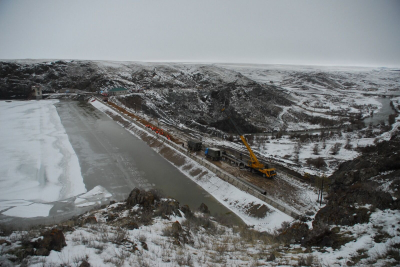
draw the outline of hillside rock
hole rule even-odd
[[[36,255],[45,256],[49,255],[49,254],[51,250],[60,251],[66,244],[64,235],[62,231],[55,228],[51,230],[47,231],[42,234],[43,238],[38,240],[33,244],[36,249]]]
[[[138,204],[142,205],[145,208],[149,208],[153,207],[155,199],[155,198],[152,192],[141,191],[140,189],[136,188],[132,190],[127,200],[126,201],[127,205],[132,206],[134,206]]]
[[[362,149],[363,155],[351,161],[343,163],[335,173],[331,177],[331,182],[327,205],[316,214],[313,224],[319,224],[324,223],[332,225],[351,225],[368,222],[370,211],[376,208],[383,210],[386,209],[399,209],[399,201],[392,199],[397,192],[397,190],[389,191],[380,186],[382,183],[389,184],[388,188],[397,189],[400,176],[400,153],[400,144],[398,135],[394,135],[390,141],[384,141],[374,146],[370,146]]]

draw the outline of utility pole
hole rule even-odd
[[[323,192],[324,180],[324,176],[322,176],[322,181],[321,190],[320,203],[320,207],[322,204]]]

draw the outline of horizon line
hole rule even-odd
[[[296,66],[324,67],[346,67],[377,68],[400,68],[400,65],[397,66],[393,65],[389,66],[366,64],[367,65],[347,64],[339,65],[341,64],[317,63],[270,63],[236,62],[214,61],[206,61],[192,60],[194,61],[186,60],[132,60],[126,60],[104,59],[83,59],[61,58],[16,58],[12,59],[10,58],[8,59],[0,59],[0,61],[16,61],[20,60],[45,61],[56,61],[60,60],[73,61],[103,61],[116,62],[149,63],[170,63],[193,64],[205,64],[210,65],[214,64],[218,64],[247,65],[273,65]]]

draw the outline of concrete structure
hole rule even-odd
[[[117,96],[126,94],[128,90],[127,89],[122,87],[117,87],[119,88],[114,88],[108,91],[108,95],[111,96]]]
[[[38,99],[42,99],[42,90],[41,86],[37,85],[33,86],[32,87],[32,94],[34,98]]]

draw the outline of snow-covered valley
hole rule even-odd
[[[393,69],[263,65],[106,62],[75,61],[33,62],[0,62],[0,89],[2,96],[23,95],[22,84],[40,84],[50,92],[67,88],[83,89],[89,91],[106,91],[118,86],[130,89],[130,94],[109,99],[119,110],[103,103],[100,98],[86,98],[82,105],[100,111],[116,121],[121,140],[128,140],[125,131],[163,157],[184,176],[242,219],[244,225],[230,224],[222,217],[197,210],[198,205],[191,205],[192,212],[188,212],[184,202],[179,204],[165,196],[158,199],[152,190],[145,192],[134,206],[123,200],[134,186],[148,190],[157,186],[157,181],[152,182],[134,165],[118,156],[125,152],[123,147],[112,148],[106,138],[101,140],[115,170],[123,165],[130,167],[111,177],[103,152],[91,158],[88,144],[76,153],[70,144],[84,143],[81,139],[69,140],[54,106],[58,100],[0,102],[1,135],[0,156],[0,211],[3,215],[25,217],[48,216],[53,202],[68,199],[75,207],[98,207],[89,212],[48,228],[57,228],[64,233],[66,243],[56,250],[44,245],[47,234],[41,228],[28,231],[18,231],[4,227],[0,228],[0,263],[36,266],[79,266],[86,263],[92,266],[208,266],[396,266],[400,263],[399,162],[399,71]],[[265,190],[268,197],[301,215],[292,217],[225,181],[174,146],[183,144],[186,148],[189,139],[201,139],[204,147],[218,147],[246,158],[247,151],[229,121],[228,115],[238,124],[259,159],[270,166],[277,168],[278,176],[268,180],[224,162],[210,162],[221,169]],[[117,196],[114,185],[107,188],[107,183],[99,178],[98,188],[94,181],[85,187],[78,159],[80,152],[84,154],[89,172],[98,167],[116,183],[133,176],[123,187]],[[140,120],[156,125],[171,135],[173,141],[141,128]],[[97,129],[92,138],[100,140],[104,129]],[[51,97],[67,98],[76,97],[62,93]],[[117,199],[109,205],[97,206],[109,199]],[[156,201],[150,205],[146,202],[153,197]],[[203,152],[196,156],[205,161]]]

